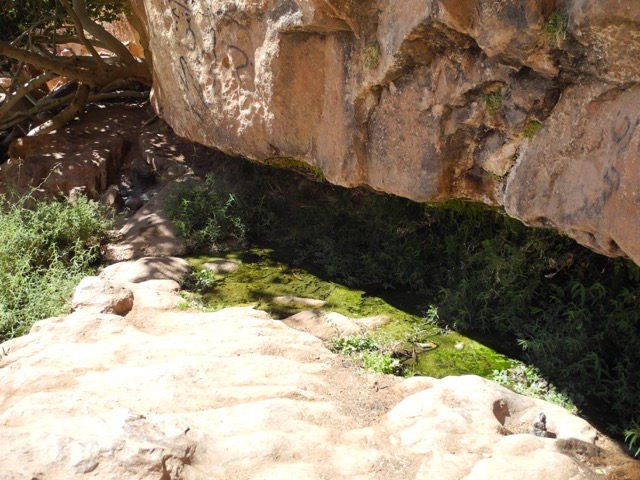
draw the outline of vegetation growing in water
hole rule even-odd
[[[640,372],[635,366],[640,344],[640,269],[629,261],[602,257],[553,231],[529,228],[491,208],[457,201],[439,205],[422,205],[392,196],[377,194],[361,189],[344,189],[329,185],[315,185],[282,171],[275,173],[256,165],[244,164],[230,170],[220,169],[219,181],[234,181],[233,199],[227,212],[243,221],[247,241],[266,243],[296,265],[313,265],[334,280],[384,297],[396,293],[393,302],[402,303],[400,292],[411,291],[421,296],[423,305],[436,305],[439,325],[471,335],[482,335],[502,339],[501,346],[514,349],[523,360],[535,367],[588,412],[606,420],[619,435],[637,418],[637,400],[640,396]],[[413,305],[415,314],[426,314],[426,308]]]
[[[360,362],[364,368],[378,373],[399,375],[403,373],[403,368],[399,359],[393,357],[389,352],[385,351],[383,346],[370,336],[362,334],[332,339],[329,343],[329,348],[336,353],[340,353]]]
[[[65,304],[74,288],[83,276],[89,274],[100,257],[99,246],[112,222],[105,219],[104,207],[81,196],[73,203],[65,201],[35,201],[30,195],[14,201],[0,195],[0,342],[27,333],[35,321],[60,314],[65,310]]]

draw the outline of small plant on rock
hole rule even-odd
[[[625,440],[628,444],[630,452],[634,450],[632,449],[636,446],[638,447],[636,451],[632,455],[636,457],[640,456],[640,424],[634,421],[624,432],[624,436]]]
[[[566,38],[566,30],[568,22],[568,17],[566,13],[556,11],[550,15],[543,29],[544,35],[547,42],[554,45],[559,48],[562,43]]]
[[[535,119],[530,119],[527,124],[523,132],[523,136],[528,139],[532,139],[539,130],[542,129],[543,125],[541,122]]]
[[[488,114],[493,115],[497,114],[500,110],[502,106],[502,94],[500,90],[489,93],[482,94],[479,99],[481,104],[484,109]]]
[[[507,387],[516,392],[530,397],[542,399],[549,402],[563,407],[572,413],[576,414],[578,410],[571,399],[566,393],[557,391],[556,387],[548,382],[540,373],[537,369],[519,362],[516,366],[506,370],[494,371],[492,377],[493,381]]]
[[[363,53],[365,66],[369,69],[374,69],[378,67],[380,61],[381,55],[381,51],[379,43],[376,41],[367,44],[364,49]]]

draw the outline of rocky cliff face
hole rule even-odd
[[[293,157],[322,169],[328,181],[347,186],[365,185],[422,202],[465,197],[504,207],[507,213],[531,225],[555,227],[597,251],[610,256],[627,255],[640,264],[640,191],[640,116],[637,109],[640,97],[640,3],[614,0],[377,0],[300,0],[247,2],[243,0],[135,0],[134,10],[144,29],[153,66],[155,108],[178,134],[229,153],[266,161],[278,157]]]

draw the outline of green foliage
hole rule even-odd
[[[637,450],[632,454],[636,457],[640,456],[640,424],[635,421],[624,431],[624,436],[625,440],[629,445],[629,450],[633,451],[632,450],[637,444],[638,446]]]
[[[341,337],[336,337],[329,340],[329,349],[335,353],[339,353],[348,356],[365,351],[373,351],[377,349],[377,342],[371,337],[367,335],[351,335],[353,336]]]
[[[213,288],[218,281],[216,274],[211,269],[206,268],[194,271],[186,277],[181,286],[182,289],[195,292],[201,294]]]
[[[570,396],[565,392],[558,392],[555,386],[542,376],[539,370],[523,363],[519,363],[515,366],[507,370],[493,371],[492,380],[511,389],[516,392],[531,397],[541,399],[560,406],[575,414],[578,414],[578,409],[573,402]]]
[[[82,277],[89,273],[100,257],[99,246],[111,224],[105,217],[103,207],[81,196],[75,203],[51,201],[36,201],[29,197],[12,202],[0,196],[0,341],[27,333],[34,321],[61,313],[73,289]],[[26,203],[34,203],[34,208],[26,208]]]
[[[313,184],[287,171],[274,171],[255,165],[245,165],[219,175],[219,183],[234,184],[232,214],[239,217],[247,241],[270,245],[292,264],[311,266],[332,280],[382,297],[387,292],[413,292],[423,297],[422,305],[433,305],[424,322],[438,327],[501,338],[504,345],[518,348],[523,361],[534,366],[585,410],[621,427],[637,416],[637,400],[640,396],[640,371],[636,367],[640,336],[640,268],[627,260],[602,257],[551,230],[530,228],[492,208],[465,202],[425,205],[361,189],[345,189],[327,184]],[[207,211],[194,205],[192,219],[201,225]],[[197,227],[187,227],[184,232],[196,231]],[[194,200],[209,198],[204,193]]]
[[[497,114],[500,110],[502,106],[502,94],[500,90],[480,95],[479,100],[481,104],[484,109],[488,114],[493,115]]]
[[[374,69],[378,67],[380,61],[381,55],[381,51],[379,43],[376,41],[367,44],[363,51],[364,65],[369,69]]]
[[[216,180],[215,176],[209,175],[203,180],[192,178],[175,186],[165,205],[166,212],[174,219],[175,226],[181,234],[189,240],[189,245],[193,251],[200,251],[208,248],[213,251],[221,250],[227,242],[234,240],[242,244],[245,239],[245,227],[236,197],[228,188]]]
[[[0,23],[0,40],[11,41],[35,26],[39,34],[50,34],[57,29],[59,33],[61,27],[71,23],[69,18],[63,6],[56,0],[7,0],[0,4],[0,15],[3,19]],[[102,22],[107,22],[115,20],[118,14],[127,12],[129,8],[128,2],[121,0],[86,0],[87,13],[93,18]]]
[[[566,30],[568,23],[568,18],[567,14],[559,11],[556,11],[551,14],[543,28],[544,37],[547,42],[554,45],[559,48],[564,40],[566,39]]]
[[[384,352],[382,346],[374,339],[367,335],[363,334],[338,338],[329,339],[328,345],[331,351],[345,355],[355,360],[359,360],[364,368],[377,373],[399,375],[403,374],[403,368],[399,359],[393,357],[388,352]]]
[[[403,375],[403,368],[399,359],[393,358],[390,354],[377,351],[372,352],[368,351],[361,352],[361,358],[363,366],[366,369],[376,373],[398,375]]]
[[[532,139],[535,135],[543,126],[541,122],[535,119],[529,119],[529,120],[523,132],[523,136],[528,139]]]

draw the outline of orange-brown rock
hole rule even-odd
[[[95,138],[93,142],[81,141],[68,135],[43,135],[43,136],[19,138],[10,145],[9,152],[10,160],[0,167],[0,181],[4,187],[9,186],[19,189],[38,188],[46,193],[55,195],[62,194],[68,196],[75,187],[84,187],[87,195],[95,198],[111,184],[117,183],[123,159],[124,141],[119,137],[111,137]]]
[[[640,93],[632,86],[640,81],[640,3],[609,0],[410,0],[400,3],[389,1],[307,0],[247,2],[135,0],[136,24],[146,26],[140,42],[151,52],[155,82],[153,100],[157,112],[182,136],[230,153],[264,161],[276,157],[293,157],[321,168],[329,182],[349,186],[365,185],[422,202],[464,197],[506,207],[511,214],[535,224],[535,214],[588,246],[608,255],[628,255],[640,264],[640,224],[628,220],[640,215],[640,206],[633,202],[632,178],[622,180],[617,194],[611,194],[604,173],[584,175],[582,191],[605,198],[602,208],[556,218],[553,213],[537,213],[541,206],[581,202],[580,191],[561,181],[550,189],[543,172],[556,162],[554,145],[570,145],[574,164],[597,163],[603,172],[612,167],[622,174],[636,170],[638,152],[625,154],[603,134],[618,128],[617,106],[639,104]],[[637,143],[636,119],[630,117],[629,146]],[[579,128],[571,128],[571,118],[579,120]],[[533,194],[536,204],[526,204]],[[576,181],[574,171],[567,178]]]

